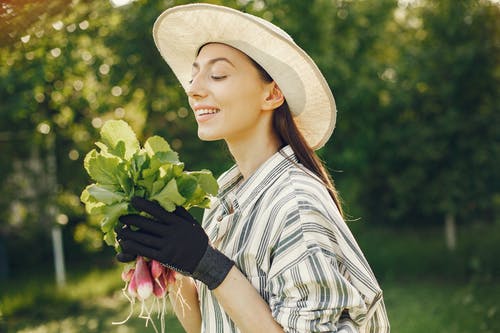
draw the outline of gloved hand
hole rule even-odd
[[[122,216],[119,220],[125,226],[117,231],[117,237],[123,252],[117,255],[117,259],[124,262],[129,261],[138,255],[156,260],[180,273],[197,279],[204,283],[212,290],[221,284],[234,264],[234,262],[209,244],[207,235],[198,222],[183,208],[179,207],[172,213],[165,210],[158,203],[141,198],[136,197],[131,200],[132,206],[138,210],[149,214],[152,218],[134,214]],[[133,226],[137,228],[134,232],[129,226]]]

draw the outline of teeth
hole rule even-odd
[[[199,109],[195,111],[198,116],[209,114],[214,114],[220,112],[220,110],[218,109]]]

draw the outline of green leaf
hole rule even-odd
[[[149,156],[152,156],[159,152],[171,152],[172,150],[167,141],[163,138],[159,136],[152,136],[145,141],[144,147],[146,151]]]
[[[149,159],[147,155],[147,154],[140,150],[133,155],[130,161],[130,169],[133,182],[137,181],[140,176],[141,171],[142,169],[147,163]]]
[[[98,201],[102,202],[107,205],[111,205],[118,202],[125,200],[125,195],[117,189],[117,187],[113,185],[104,185],[92,184],[86,188],[87,192],[94,198]]]
[[[116,233],[113,229],[108,232],[104,233],[104,237],[103,238],[106,244],[110,246],[114,246],[116,249],[118,245],[118,243],[116,239]]]
[[[108,145],[107,147],[104,143],[100,142],[95,142],[95,145],[99,148],[101,149],[101,153],[108,153]]]
[[[107,120],[102,127],[100,134],[102,142],[107,146],[110,151],[115,151],[119,142],[123,142],[125,151],[123,157],[128,160],[139,150],[139,143],[135,134],[131,127],[123,120]]]
[[[212,196],[216,196],[218,192],[218,188],[219,188],[217,181],[209,170],[200,170],[202,171],[190,172],[190,174],[195,176],[198,180],[198,182],[201,188],[206,192],[212,195]]]
[[[173,212],[176,208],[176,207],[175,203],[168,199],[164,199],[160,201],[157,199],[155,199],[164,209],[170,212]]]
[[[157,177],[157,173],[156,173],[142,179],[139,179],[137,182],[138,185],[142,187],[143,187],[146,192],[146,196],[151,196],[153,192],[153,185]],[[138,195],[137,193],[134,194]]]
[[[93,185],[92,183],[92,185],[88,185],[82,192],[80,196],[80,198],[81,202],[85,204],[88,202],[95,202],[95,198],[91,197],[88,191],[88,188]]]
[[[112,148],[101,142],[96,142],[95,145],[99,148],[100,148],[99,154],[106,157],[117,157],[121,159],[122,160],[126,160],[125,157],[125,144],[123,141],[119,141],[116,146],[116,147]]]
[[[155,195],[153,195],[150,199],[158,201],[164,208],[170,211],[175,210],[175,206],[171,209],[172,208],[170,203],[174,203],[176,205],[181,205],[187,200],[179,193],[175,179],[171,179],[167,184],[160,192]]]
[[[142,177],[146,178],[156,173],[164,163],[164,162],[161,161],[157,155],[156,155],[149,157],[149,162],[146,167],[142,170]]]
[[[138,187],[136,187],[134,191],[133,196],[145,197],[149,197],[148,196],[144,188]]]
[[[158,169],[159,173],[159,177],[164,178],[167,180],[169,180],[174,177],[173,172],[173,165],[171,164],[165,164],[159,167],[161,168]]]
[[[101,222],[101,230],[105,233],[109,232],[109,231],[113,230],[117,223],[120,216],[124,215],[128,212],[129,204],[128,202],[120,202],[112,205],[105,206],[101,209],[101,213],[105,216],[104,217]]]
[[[181,176],[176,179],[177,184],[179,192],[179,193],[189,201],[192,197],[198,186],[198,183],[197,178],[192,175],[186,174],[182,174]]]
[[[153,195],[154,195],[158,193],[164,188],[167,183],[168,180],[164,178],[158,178],[152,185],[152,186],[150,194]]]
[[[177,163],[172,165],[173,176],[176,177],[178,177],[182,175],[184,168],[184,163]]]
[[[85,156],[84,162],[84,166],[87,172],[92,179],[101,184],[109,185],[113,185],[119,183],[115,173],[121,161],[118,157],[104,156],[99,153],[94,149]]]
[[[199,204],[204,201],[207,197],[207,195],[205,191],[198,185],[197,186],[195,190],[189,199],[184,205],[188,209],[192,207],[199,207]]]
[[[118,183],[123,190],[126,195],[130,197],[131,193],[133,189],[133,181],[130,177],[128,172],[127,171],[127,164],[129,164],[125,162],[121,162],[117,167],[115,171],[115,176],[118,182]]]
[[[172,164],[179,163],[178,155],[177,153],[173,151],[168,151],[170,152],[157,152],[154,156],[162,163],[167,163]]]
[[[125,158],[126,151],[125,142],[120,140],[115,147],[108,150],[108,153],[114,155],[123,159]]]
[[[84,202],[86,212],[91,215],[99,214],[101,209],[105,204],[97,200],[92,196],[89,193],[88,188],[94,185],[94,184],[87,186],[82,192],[80,196],[80,199],[83,204]]]
[[[211,203],[211,199],[207,197],[205,197],[194,205],[192,205],[201,208],[209,208]]]

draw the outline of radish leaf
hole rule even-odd
[[[129,125],[125,121],[121,120],[110,120],[103,125],[100,133],[102,142],[110,148],[115,150],[120,141],[124,143],[124,157],[129,160],[135,152],[139,150],[139,143],[135,134]]]
[[[177,152],[173,151],[166,140],[158,136],[152,136],[145,141],[144,147],[141,147],[134,132],[128,124],[121,120],[109,120],[103,126],[100,133],[100,141],[96,142],[97,149],[91,150],[84,159],[84,168],[95,183],[88,186],[82,191],[80,199],[85,205],[85,209],[88,214],[100,216],[101,227],[106,244],[118,247],[114,230],[120,216],[134,211],[130,204],[131,197],[137,196],[156,201],[168,211],[174,211],[176,206],[209,208],[211,196],[217,195],[218,185],[210,171],[204,170],[192,172],[184,171],[184,164],[180,162]]]
[[[164,201],[168,201],[172,202],[176,205],[182,205],[186,200],[178,191],[177,184],[175,180],[176,179],[171,179],[167,184],[160,192],[155,195],[154,195],[149,199],[156,200],[163,206],[162,203]],[[169,207],[171,207],[170,204]],[[174,209],[175,211],[175,206]]]
[[[101,201],[105,204],[110,205],[124,200],[125,197],[123,193],[119,192],[116,187],[117,186],[111,185],[103,185],[93,184],[87,187],[88,194],[97,200],[97,201]]]

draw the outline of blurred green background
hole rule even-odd
[[[498,0],[226,0],[207,2],[231,6],[264,17],[282,27],[313,57],[331,85],[338,108],[338,122],[331,141],[318,152],[331,171],[344,202],[351,227],[383,287],[393,332],[500,332],[500,249],[500,184],[498,163],[500,147],[500,5]],[[155,48],[150,32],[155,19],[164,9],[190,1],[4,0],[0,2],[0,299],[0,332],[154,332],[152,325],[137,317],[141,308],[136,305],[133,318],[125,325],[110,324],[125,318],[131,308],[121,292],[120,266],[115,262],[113,250],[103,244],[98,221],[86,216],[78,195],[90,181],[83,168],[83,157],[92,148],[103,122],[109,119],[125,119],[142,138],[157,134],[166,138],[190,170],[208,168],[218,175],[233,163],[222,142],[200,142],[185,94]],[[166,332],[182,332],[176,320],[169,313]],[[54,249],[64,249],[56,272]]]

